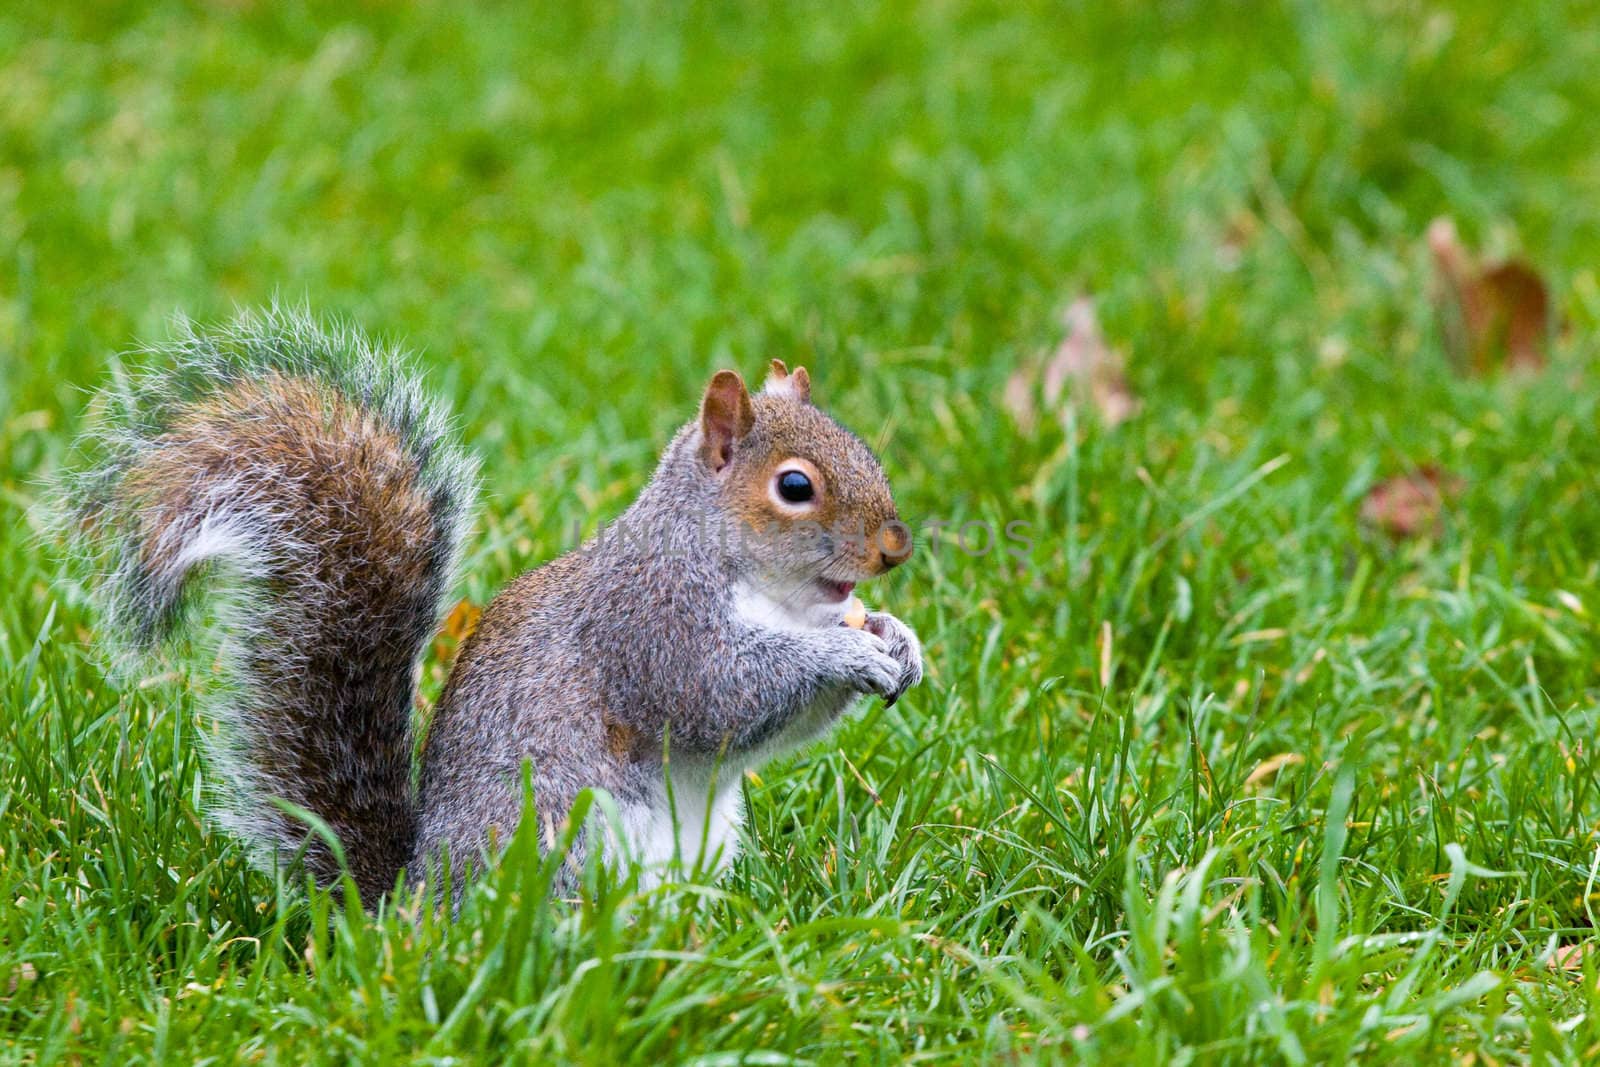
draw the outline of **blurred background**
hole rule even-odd
[[[109,353],[162,333],[174,311],[209,319],[274,298],[303,301],[426,351],[484,448],[528,450],[585,434],[595,455],[650,449],[715,365],[759,366],[771,354],[819,366],[825,394],[857,420],[925,423],[942,405],[990,398],[1004,368],[1054,341],[1058,308],[1079,291],[1095,294],[1115,336],[1137,340],[1132,371],[1143,393],[1204,413],[1221,397],[1294,405],[1319,388],[1316,354],[1332,336],[1363,377],[1386,380],[1433,355],[1421,318],[1420,234],[1434,215],[1455,214],[1470,239],[1504,252],[1530,249],[1561,278],[1565,308],[1580,326],[1593,322],[1600,171],[1594,152],[1597,49],[1589,5],[1313,4],[836,4],[826,11],[789,6],[241,3],[19,6],[0,18],[0,339],[9,408],[69,416]],[[526,490],[528,473],[489,463],[495,489]],[[1219,389],[1216,361],[1249,363]]]

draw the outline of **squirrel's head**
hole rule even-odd
[[[912,546],[910,530],[899,519],[887,479],[870,447],[812,404],[810,377],[802,366],[790,373],[782,361],[774,360],[764,388],[752,396],[738,374],[726,369],[715,374],[705,392],[698,423],[698,457],[716,486],[726,512],[737,526],[755,578],[771,591],[837,606],[847,601],[855,583],[886,572],[909,557]]]

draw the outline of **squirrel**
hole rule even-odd
[[[855,585],[906,561],[913,546],[874,451],[813,404],[808,372],[773,359],[766,385],[753,395],[731,369],[712,376],[697,413],[668,443],[649,482],[608,532],[514,580],[490,602],[460,649],[424,735],[414,715],[424,646],[438,626],[470,523],[478,470],[404,358],[347,327],[325,327],[304,311],[273,307],[207,330],[180,319],[176,340],[149,350],[156,364],[103,394],[103,411],[66,483],[75,545],[96,563],[94,590],[111,632],[136,653],[150,652],[194,623],[206,602],[227,682],[209,703],[218,728],[207,753],[217,822],[242,840],[253,862],[269,871],[301,864],[316,885],[338,888],[346,871],[365,902],[451,867],[455,898],[514,833],[524,809],[523,766],[530,769],[542,851],[584,788],[608,790],[620,817],[602,834],[579,835],[563,869],[568,889],[588,847],[652,873],[673,860],[716,872],[732,861],[738,844],[744,771],[820,737],[866,695],[892,702],[923,677],[920,642],[900,619],[873,611],[859,630],[841,622]]]

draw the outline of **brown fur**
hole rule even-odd
[[[840,552],[867,575],[880,575],[909,556],[910,542],[880,468],[873,458],[869,467],[857,457],[871,455],[857,437],[811,405],[809,380],[807,384],[802,397],[761,393],[748,397],[754,413],[752,428],[741,442],[740,457],[722,491],[726,506],[747,528],[781,537],[796,536],[807,523],[833,534]],[[793,457],[805,459],[822,474],[823,484],[817,487],[817,508],[801,518],[781,511],[772,501],[768,490],[782,462]],[[795,380],[805,374],[802,367],[786,376]]]
[[[409,783],[412,743],[409,719],[413,663],[428,626],[417,626],[418,613],[431,619],[427,578],[439,563],[429,548],[437,538],[429,503],[417,486],[415,463],[397,436],[353,403],[312,381],[271,376],[239,383],[184,411],[124,478],[116,506],[137,519],[141,566],[152,574],[174,569],[188,530],[215,505],[205,499],[207,487],[225,483],[250,506],[266,506],[293,519],[282,533],[299,544],[293,552],[278,554],[266,578],[268,595],[280,607],[273,626],[294,646],[288,657],[281,645],[243,644],[244,667],[275,704],[295,704],[310,712],[295,724],[292,740],[252,746],[250,758],[258,773],[281,785],[276,795],[321,815],[350,848],[348,859],[359,888],[374,898],[388,889],[411,847],[415,821]],[[319,841],[307,850],[307,865],[323,883],[334,879],[339,867]],[[268,809],[258,815],[288,823],[291,817]],[[329,606],[318,614],[304,609],[310,602]]]

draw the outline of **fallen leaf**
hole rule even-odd
[[[1218,268],[1227,272],[1237,270],[1243,262],[1245,251],[1256,237],[1261,225],[1259,218],[1249,210],[1240,208],[1231,214],[1223,230],[1215,251],[1215,258]]]
[[[463,641],[474,631],[481,617],[482,609],[469,599],[463,598],[450,611],[443,622],[440,631],[441,635],[451,638],[458,642]]]
[[[441,624],[434,640],[434,656],[440,678],[447,676],[455,654],[463,642],[474,632],[482,614],[482,608],[464,597],[454,605]]]
[[[1381,481],[1368,490],[1361,507],[1361,520],[1395,538],[1409,538],[1436,530],[1445,500],[1459,493],[1462,487],[1461,479],[1431,464]]]
[[[1062,322],[1067,334],[1046,361],[1022,366],[1007,380],[1005,402],[1023,428],[1032,428],[1037,417],[1037,399],[1064,422],[1075,407],[1086,404],[1094,409],[1108,427],[1113,427],[1138,413],[1141,403],[1126,380],[1123,353],[1108,346],[1100,329],[1092,298],[1079,296],[1063,311]]]
[[[1285,752],[1270,757],[1264,760],[1253,769],[1244,781],[1245,788],[1254,787],[1273,781],[1284,768],[1300,765],[1305,762],[1303,754],[1291,752]]]
[[[1548,961],[1548,968],[1554,971],[1582,971],[1585,960],[1593,953],[1594,945],[1590,942],[1578,942],[1557,946]]]
[[[1524,261],[1508,260],[1484,266],[1462,243],[1453,220],[1444,216],[1431,222],[1426,237],[1442,284],[1437,298],[1446,349],[1452,360],[1466,373],[1486,374],[1502,366],[1523,370],[1537,370],[1546,364],[1545,346],[1551,329],[1551,305],[1548,289],[1536,270]]]
[[[17,992],[21,985],[36,980],[37,976],[37,971],[31,962],[23,961],[8,975],[6,983],[5,996],[9,997]]]

